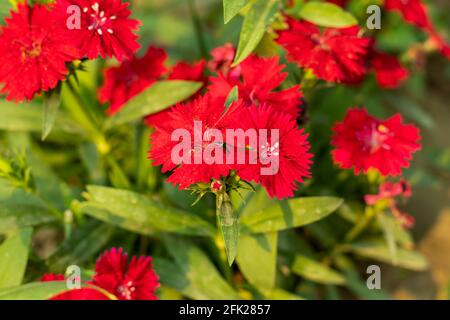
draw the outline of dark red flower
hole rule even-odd
[[[409,75],[408,70],[404,67],[403,67],[395,56],[375,51],[371,58],[371,64],[376,76],[376,79],[380,87],[391,89],[399,87],[401,83],[407,79]]]
[[[279,37],[276,41],[287,50],[289,60],[295,62],[301,67],[311,69],[318,78],[331,82],[346,83],[354,83],[359,81],[366,73],[366,62],[370,40],[358,35],[360,30],[358,26],[346,28],[326,28],[322,33],[318,26],[305,21],[298,21],[288,17],[287,22],[290,28],[279,32]]]
[[[58,0],[56,6],[57,12],[61,20],[59,28],[64,28],[70,35],[73,41],[89,59],[96,59],[99,55],[103,58],[111,57],[115,57],[120,61],[132,58],[134,53],[141,47],[137,41],[138,36],[135,33],[141,22],[130,18],[131,11],[128,9],[129,3],[121,0]],[[68,8],[73,5],[78,6],[81,10],[81,21],[80,28],[68,29],[67,24],[69,17]]]
[[[120,300],[156,300],[155,290],[159,287],[158,277],[152,268],[151,257],[145,256],[138,257],[133,256],[129,262],[127,254],[121,249],[112,248],[110,251],[106,251],[101,255],[97,261],[95,268],[96,273],[93,278],[92,284],[101,288],[113,294]]]
[[[11,17],[5,19],[7,25],[1,28],[0,41],[0,57],[2,61],[0,65],[0,82],[4,84],[0,93],[6,93],[8,100],[22,101],[26,99],[31,100],[35,94],[55,88],[60,81],[65,79],[68,73],[66,62],[77,59],[80,54],[77,48],[71,45],[66,33],[55,24],[55,20],[47,7],[39,5],[29,6],[25,4],[20,4],[16,12],[11,12]]]
[[[286,90],[274,91],[287,78],[287,73],[282,72],[285,66],[279,64],[279,57],[265,58],[259,57],[252,55],[241,63],[241,68],[242,80],[236,79],[228,78],[219,72],[218,76],[210,78],[211,84],[208,88],[211,95],[225,101],[231,90],[234,86],[238,86],[239,98],[243,100],[246,105],[256,105],[269,104],[277,111],[287,113],[296,118],[300,111],[302,94],[300,90],[300,86],[295,86]]]
[[[346,5],[348,1],[349,0],[328,0],[326,1],[337,5],[342,7],[346,6]]]
[[[184,62],[178,62],[174,67],[169,75],[168,80],[181,80],[201,82],[204,84],[203,87],[198,90],[196,94],[189,98],[189,100],[194,99],[199,96],[200,93],[206,84],[207,83],[207,79],[205,75],[206,61],[201,59],[198,63],[191,64]],[[145,122],[148,126],[154,126],[157,124],[162,125],[167,122],[170,109],[168,109],[146,117]]]
[[[149,87],[159,79],[166,71],[164,64],[167,58],[167,55],[164,50],[150,46],[143,57],[134,57],[130,60],[124,61],[118,66],[108,68],[104,71],[105,81],[99,92],[99,100],[103,103],[109,103],[108,114],[111,115],[118,111],[126,102]]]
[[[206,95],[184,104],[178,104],[169,111],[167,121],[163,124],[154,123],[156,130],[152,135],[151,140],[153,145],[149,155],[155,166],[162,165],[162,172],[173,172],[167,181],[175,185],[179,185],[179,189],[185,189],[198,182],[209,183],[213,179],[219,180],[223,176],[227,176],[229,172],[230,168],[225,162],[225,151],[222,155],[216,154],[212,147],[208,156],[204,157],[205,149],[213,145],[224,145],[224,140],[217,141],[216,137],[207,134],[208,129],[216,129],[221,131],[224,129],[223,124],[234,112],[230,110],[225,114],[225,107],[222,100],[212,98],[208,93]],[[173,132],[177,130],[182,130],[188,135],[189,141],[173,141],[172,136]],[[177,151],[177,156],[180,156],[180,161],[175,161],[172,157],[172,153],[178,146],[183,146],[188,151],[181,154],[181,150]],[[215,161],[219,156],[222,159],[220,164]],[[198,122],[197,127],[193,122]]]
[[[109,300],[111,299],[101,292],[93,288],[87,288],[89,287],[86,288],[74,289],[63,292],[55,296],[54,296],[49,300]]]
[[[252,142],[248,139],[243,145],[238,142],[234,143],[237,150],[245,150],[247,160],[244,164],[235,166],[240,177],[244,180],[259,183],[265,188],[270,196],[281,199],[294,196],[294,192],[297,188],[297,183],[303,183],[304,179],[310,177],[310,171],[312,154],[309,152],[310,146],[307,140],[308,135],[304,133],[303,129],[299,129],[295,120],[286,113],[279,112],[269,105],[245,107],[235,117],[240,121],[234,121],[234,128],[240,128],[244,130],[256,129],[259,134],[256,141]],[[267,130],[266,134],[262,134],[262,130]],[[228,127],[233,127],[231,123]]]
[[[402,116],[398,114],[386,120],[380,120],[368,114],[365,108],[361,109],[356,108],[348,110],[343,122],[336,124],[334,128],[334,134],[332,140],[332,145],[336,148],[332,152],[333,158],[335,162],[345,169],[354,168],[355,175],[361,172],[367,173],[369,169],[377,169],[383,176],[390,175],[394,176],[401,174],[402,168],[409,167],[409,163],[412,158],[412,154],[420,149],[420,145],[418,142],[420,139],[419,129],[410,124],[408,125],[402,123]]]

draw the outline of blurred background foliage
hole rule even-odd
[[[414,74],[398,91],[381,91],[372,77],[357,87],[321,85],[307,93],[307,127],[314,155],[313,177],[300,191],[299,196],[335,196],[346,200],[335,213],[320,221],[297,229],[287,229],[282,224],[272,230],[241,232],[237,262],[230,268],[227,263],[223,244],[215,229],[214,198],[208,196],[192,207],[195,197],[167,185],[157,168],[152,167],[147,159],[150,129],[139,123],[104,129],[105,109],[97,100],[96,93],[102,82],[102,69],[115,61],[90,61],[85,64],[86,72],[78,72],[79,83],[75,94],[64,86],[61,95],[62,106],[52,132],[45,142],[41,142],[43,103],[41,99],[18,105],[0,100],[0,289],[35,281],[45,272],[63,272],[68,265],[77,264],[83,267],[83,279],[90,278],[97,255],[106,248],[119,245],[131,254],[151,254],[162,284],[159,294],[162,299],[249,299],[256,298],[279,299],[319,299],[448,298],[450,293],[450,205],[449,201],[450,157],[450,109],[450,64],[439,54],[407,61]],[[364,194],[377,193],[376,180],[337,169],[331,162],[329,142],[332,124],[342,119],[348,107],[365,105],[373,115],[385,117],[399,111],[410,121],[422,128],[423,148],[406,174],[413,186],[413,197],[402,208],[417,219],[411,234],[401,229],[390,215],[384,213],[376,219],[369,219],[362,200]],[[222,0],[134,0],[132,4],[133,16],[143,22],[140,33],[143,51],[151,44],[163,47],[169,54],[172,66],[178,60],[195,61],[208,56],[211,49],[229,42],[237,46],[243,18],[239,15],[224,26]],[[424,39],[423,33],[404,23],[396,14],[384,14],[382,29],[378,37],[381,49],[402,55]],[[269,212],[282,219],[287,213],[276,208],[262,190],[247,196],[244,204],[237,196],[232,198],[242,220],[252,223],[252,214]],[[434,23],[441,32],[450,36],[450,2],[444,1],[428,1]],[[382,290],[368,290],[366,286],[366,267],[376,263],[382,268]],[[260,55],[285,55],[273,41],[273,33],[270,28],[256,49]],[[348,9],[363,22],[367,5],[378,1],[352,0]],[[288,64],[289,79],[286,86],[298,83],[301,76],[296,66]],[[10,4],[3,0],[0,4],[1,17],[7,14]],[[306,204],[299,203],[293,210],[301,210]]]

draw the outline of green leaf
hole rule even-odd
[[[264,233],[288,229],[307,225],[313,223],[326,217],[336,210],[343,202],[343,199],[332,197],[303,197],[289,200],[274,204],[264,209],[256,210],[251,214],[243,216],[240,220],[240,230],[242,235],[252,233]]]
[[[86,262],[97,254],[109,241],[115,228],[110,225],[93,221],[82,228],[76,229],[67,240],[63,242],[56,252],[48,260],[49,269],[53,272],[64,273],[68,266],[73,265],[80,265]]]
[[[226,110],[223,112],[226,113],[229,108],[233,103],[239,99],[239,93],[238,86],[234,86],[230,91],[227,97],[225,104]]]
[[[44,105],[43,119],[42,128],[42,136],[41,138],[43,142],[47,138],[51,131],[55,123],[58,111],[61,105],[61,97],[59,93],[53,91],[53,93],[45,97],[43,105]]]
[[[19,228],[30,227],[51,222],[55,220],[56,216],[50,208],[39,198],[21,189],[17,189],[0,183],[0,233],[10,230]]]
[[[260,290],[267,291],[273,290],[275,286],[276,270],[276,263],[278,244],[278,232],[270,232],[272,233],[241,236],[239,239],[239,247],[236,260],[242,273],[249,282]],[[256,210],[263,210],[274,203],[274,200],[270,199],[263,188],[258,188],[256,192],[251,194],[247,202],[241,213],[241,218],[247,215],[251,215]]]
[[[111,224],[116,225],[125,229],[146,235],[151,235],[158,231],[197,236],[215,236],[215,228],[209,223],[197,216],[179,209],[172,207],[168,207],[157,201],[152,200],[145,196],[131,191],[117,189],[97,186],[88,186],[89,196],[89,201],[79,204],[79,209],[83,212],[96,218]]]
[[[377,215],[378,220],[383,231],[386,243],[388,247],[390,256],[391,258],[391,263],[396,266],[398,259],[398,254],[397,256],[398,251],[397,244],[394,232],[397,222],[397,221],[390,219],[386,219],[386,215],[382,213],[382,214]]]
[[[243,236],[239,238],[239,248],[236,259],[240,269],[248,281],[258,289],[267,290],[271,290],[275,288],[276,268],[277,246],[278,235],[276,231],[271,233]]]
[[[343,10],[341,7],[331,3],[317,2],[307,2],[302,8],[299,15],[305,20],[315,24],[323,27],[327,27],[340,28],[353,26],[358,24],[358,22],[353,15]]]
[[[226,191],[222,192],[219,192],[216,197],[216,212],[217,216],[218,226],[221,232],[225,245],[226,252],[229,265],[231,266],[236,256],[238,243],[239,234],[239,230],[237,213],[235,212],[230,198]]]
[[[242,8],[250,1],[248,0],[223,0],[224,20],[225,24],[227,24],[233,17],[237,15]]]
[[[155,261],[155,268],[158,275],[160,275],[162,283],[185,294],[190,298],[194,299],[209,300],[228,300],[239,299],[238,295],[222,277],[207,255],[201,250],[186,239],[167,237],[165,241],[167,249],[175,261],[175,265],[166,263],[162,264]]]
[[[28,259],[30,243],[31,244],[32,228],[26,228],[12,232],[0,246],[0,289],[17,286],[22,283]]]
[[[295,294],[293,294],[289,292],[282,289],[277,288],[272,291],[263,291],[264,295],[267,300],[304,300],[304,298]]]
[[[278,11],[280,5],[279,0],[256,0],[247,13],[244,20],[240,35],[240,37],[236,55],[233,65],[237,65],[249,56],[257,46],[261,40],[267,28],[273,21]]]
[[[362,242],[350,244],[348,247],[349,250],[361,256],[369,258],[391,264],[392,261],[389,249],[383,242],[377,241],[365,241],[367,242]],[[425,271],[428,267],[428,263],[425,257],[420,253],[415,251],[398,248],[397,255],[397,262],[396,266],[402,267],[408,269],[415,271]]]
[[[202,83],[190,81],[171,80],[169,81],[161,81],[154,84],[149,88],[136,96],[129,101],[113,116],[108,119],[105,125],[109,128],[122,124],[140,119],[145,116],[159,112],[188,98],[198,91],[202,87]]]
[[[47,300],[56,295],[67,290],[66,283],[63,281],[55,281],[53,282],[35,282],[26,284],[22,286],[0,290],[0,300]]]
[[[309,280],[320,283],[325,284],[341,285],[345,284],[345,278],[337,272],[322,264],[314,260],[302,255],[296,255],[294,262],[292,266],[292,272],[293,272]]]

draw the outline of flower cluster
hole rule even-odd
[[[10,17],[6,19],[6,26],[2,27],[0,33],[0,57],[5,62],[0,65],[0,81],[3,85],[0,93],[7,94],[7,99],[17,101],[30,100],[36,95],[56,88],[58,84],[68,76],[69,72],[68,63],[84,58],[93,59],[99,57],[115,57],[121,61],[132,57],[139,48],[135,32],[140,24],[137,20],[130,19],[130,12],[127,8],[128,4],[120,0],[59,0],[53,5],[42,5],[36,4],[32,6],[25,3],[18,4],[17,11],[12,11]],[[79,25],[75,23],[70,25],[68,16],[71,6],[76,6],[81,9]]]
[[[138,257],[134,257],[128,262],[127,254],[121,249],[112,248],[112,249],[103,253],[96,262],[95,269],[95,274],[92,280],[88,282],[88,286],[83,288],[69,290],[59,294],[51,298],[53,300],[109,300],[112,294],[114,298],[121,300],[153,300],[157,299],[155,292],[159,286],[158,277],[152,268],[151,257],[144,256]],[[40,281],[64,281],[64,275],[58,274],[45,274]]]

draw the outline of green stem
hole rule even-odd
[[[208,51],[203,33],[201,22],[195,6],[194,0],[188,0],[188,4],[189,10],[194,28],[195,29],[196,37],[198,44],[201,56],[205,59],[209,58],[208,57]]]

